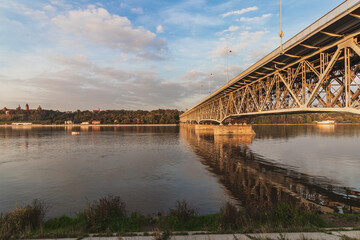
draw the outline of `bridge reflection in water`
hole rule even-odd
[[[295,170],[291,170],[286,167],[265,159],[252,152],[248,146],[253,140],[253,136],[214,136],[211,131],[203,130],[198,131],[191,125],[181,125],[180,130],[180,135],[194,152],[200,157],[202,164],[208,167],[208,170],[217,176],[222,185],[226,188],[230,195],[235,198],[240,206],[249,209],[255,208],[260,211],[270,209],[277,205],[277,203],[285,201],[309,209],[318,210],[324,212],[351,212],[360,213],[360,193],[356,191],[338,185],[330,180],[315,176],[308,175]],[[333,131],[331,128],[326,128],[320,127],[315,134],[327,134]],[[283,137],[292,137],[292,134],[288,134],[285,129],[280,127],[283,131],[278,133]],[[268,133],[261,131],[265,139]]]

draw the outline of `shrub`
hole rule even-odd
[[[169,215],[170,217],[174,217],[180,220],[185,221],[186,221],[193,217],[197,216],[197,210],[193,207],[185,200],[180,201],[178,200],[174,209],[170,209],[169,212],[170,212]]]
[[[105,197],[93,202],[92,204],[88,205],[86,210],[82,213],[85,218],[87,223],[87,227],[91,230],[99,231],[103,231],[107,229],[115,222],[119,222],[124,220],[126,216],[126,205],[119,196],[109,195]]]
[[[243,224],[243,223],[244,218],[241,213],[238,209],[234,204],[230,202],[226,202],[222,208],[220,210],[220,218],[221,230],[232,230],[240,228]]]
[[[24,207],[17,207],[13,210],[5,214],[0,214],[0,236],[5,239],[9,239],[12,236],[16,234],[20,235],[41,228],[44,219],[47,211],[46,205],[42,201],[34,200],[31,205],[28,205]]]
[[[67,216],[64,215],[59,217],[51,219],[50,219],[44,223],[44,230],[45,232],[52,231],[60,231],[73,233],[78,232],[83,232],[86,228],[86,222],[84,216],[78,216],[74,218],[71,218]]]
[[[317,213],[309,211],[304,210],[285,202],[280,202],[277,206],[270,214],[272,224],[276,226],[288,227],[295,226],[303,226],[310,225],[320,227],[325,226],[324,222]]]
[[[154,236],[153,239],[156,240],[169,240],[171,237],[171,232],[168,230],[163,231],[165,232],[161,232],[158,230],[154,232]]]

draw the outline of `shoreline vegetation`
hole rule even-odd
[[[177,127],[175,126],[187,125],[185,124],[180,123],[172,124],[98,124],[94,125],[90,124],[88,125],[74,124],[69,125],[67,124],[39,124],[23,125],[1,124],[0,122],[0,127],[26,128],[37,127],[58,127],[75,128],[104,127]],[[249,124],[247,125],[260,126],[313,126],[326,126],[324,127],[330,126],[328,125],[318,125],[316,121],[312,123],[259,123]],[[360,125],[360,122],[356,122],[354,123],[335,123],[334,125]]]
[[[75,124],[67,125],[69,124],[39,124],[23,125],[1,124],[0,122],[0,127],[26,128],[36,127],[58,127],[75,128],[104,127],[174,127],[183,125],[187,125],[182,123],[170,124],[96,124],[92,125],[92,124],[87,125]],[[260,126],[314,126],[325,126],[325,127],[337,125],[360,125],[360,122],[348,123],[336,123],[332,125],[320,125],[316,123],[318,122],[314,122],[312,123],[259,123],[249,124],[247,125]]]
[[[79,127],[83,128],[92,127],[144,127],[142,126],[150,127],[169,126],[179,126],[179,124],[91,124],[87,125],[75,124],[40,124],[22,125],[2,124],[0,124],[0,127],[70,127],[68,128],[75,127]]]
[[[102,111],[98,110],[88,111],[69,111],[65,112],[50,110],[45,110],[40,107],[35,110],[25,110],[19,109],[10,111],[5,109],[0,110],[0,126],[8,126],[14,123],[32,123],[32,126],[71,126],[75,127],[98,126],[173,126],[179,124],[179,116],[184,112],[174,109],[161,109],[149,111],[137,110],[108,110]],[[246,117],[231,120],[234,123],[240,123],[245,122],[251,125],[307,125],[315,124],[320,121],[333,120],[338,124],[360,124],[360,115],[348,113],[306,113],[304,114],[291,114],[269,115]],[[97,124],[92,124],[93,120]]]
[[[305,114],[289,114],[256,116],[248,121],[248,124],[257,125],[290,124],[290,125],[307,124],[315,124],[318,122],[330,120],[334,120],[336,124],[360,124],[360,115],[349,113],[307,113]]]
[[[9,110],[5,108],[0,111],[0,124],[9,124],[23,122],[46,125],[61,124],[68,125],[85,123],[90,124],[94,121],[98,124],[175,124],[179,122],[179,116],[183,113],[175,109],[161,109],[149,111],[139,110],[108,110],[102,111],[98,110],[88,111],[70,111],[64,112],[52,110],[45,110],[40,107],[35,110],[24,110],[19,107],[17,110]]]
[[[178,201],[165,214],[159,213],[153,216],[145,216],[137,212],[128,213],[125,202],[118,196],[109,195],[90,203],[73,217],[65,216],[65,215],[49,219],[46,218],[47,206],[44,202],[37,200],[26,206],[18,206],[12,210],[0,215],[0,239],[8,240],[12,239],[76,237],[80,239],[95,233],[98,236],[134,236],[139,234],[143,236],[154,236],[154,239],[169,239],[171,235],[187,235],[189,231],[198,231],[210,233],[254,233],[277,232],[293,232],[300,231],[304,232],[325,231],[329,228],[341,229],[345,227],[351,227],[358,230],[360,226],[360,216],[355,214],[325,214],[300,208],[285,202],[280,202],[269,210],[247,209],[240,208],[230,202],[226,202],[217,213],[206,215],[199,215],[197,209],[184,200]]]

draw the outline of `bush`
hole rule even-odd
[[[0,236],[4,239],[8,239],[15,234],[22,235],[20,234],[28,233],[37,229],[41,228],[44,219],[47,211],[46,205],[42,202],[38,200],[34,200],[31,205],[28,205],[24,207],[17,207],[13,210],[5,214],[0,214]]]
[[[126,217],[126,205],[119,196],[108,195],[107,197],[102,198],[97,201],[94,201],[92,204],[88,205],[87,209],[82,213],[85,218],[87,223],[87,227],[91,230],[98,231],[103,231],[107,229],[115,222],[119,222],[123,221]]]
[[[86,229],[86,222],[84,216],[78,216],[74,218],[71,218],[67,216],[64,215],[59,217],[51,219],[45,222],[43,227],[45,232],[52,232],[52,231],[73,233],[82,232]]]
[[[188,202],[185,200],[180,201],[178,200],[174,209],[170,209],[169,212],[169,217],[174,217],[180,220],[185,221],[186,221],[193,217],[197,216],[197,211],[194,207],[190,206]]]
[[[220,210],[220,222],[221,230],[233,230],[238,229],[242,226],[244,221],[244,217],[238,209],[234,204],[230,202],[226,202],[222,208]]]
[[[171,232],[168,230],[163,231],[165,232],[155,231],[155,232],[154,238],[152,239],[157,240],[167,240],[171,239]]]
[[[272,224],[276,226],[286,227],[297,226],[312,226],[321,227],[326,226],[324,222],[317,213],[304,210],[285,202],[282,202],[277,205],[277,208],[270,213],[271,219]]]

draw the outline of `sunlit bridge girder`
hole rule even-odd
[[[180,121],[184,123],[189,122],[201,122],[205,120],[221,123],[230,118],[259,115],[313,112],[348,112],[360,115],[360,18],[355,16],[360,16],[360,0],[347,0],[295,36],[283,44],[283,53],[279,47],[219,89],[180,116]]]

